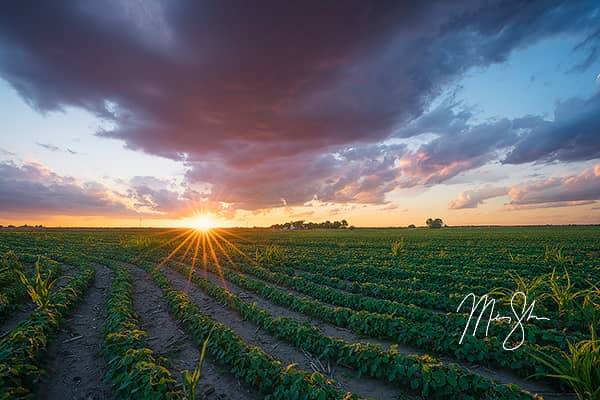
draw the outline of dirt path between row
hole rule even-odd
[[[133,279],[133,301],[135,310],[138,315],[141,328],[145,330],[148,334],[147,346],[152,349],[157,357],[163,356],[169,359],[169,368],[179,385],[181,382],[181,371],[188,370],[193,372],[200,355],[200,347],[195,344],[193,339],[182,330],[168,312],[168,305],[160,288],[156,286],[147,272],[138,267],[130,265],[129,269]],[[215,399],[222,400],[228,399],[237,400],[252,400],[262,398],[259,394],[244,385],[221,366],[216,365],[206,358],[203,365],[199,389],[203,396],[202,399],[211,400]]]
[[[291,344],[283,340],[278,339],[266,332],[256,327],[252,322],[245,320],[235,311],[206,295],[203,291],[193,284],[189,284],[186,277],[168,267],[162,270],[173,286],[178,289],[189,294],[192,299],[196,302],[203,312],[212,318],[227,325],[243,339],[249,343],[261,348],[276,359],[281,361],[284,366],[294,363],[298,363],[298,368],[312,373],[311,362],[315,363],[315,359],[299,350]],[[401,395],[405,398],[415,398],[405,393],[399,388],[388,382],[367,378],[356,378],[353,370],[339,366],[334,366],[332,375],[341,390],[350,391],[361,396],[379,399],[393,399]]]
[[[380,340],[357,334],[347,329],[336,326],[295,311],[276,305],[269,300],[255,294],[228,281],[224,284],[220,277],[211,272],[200,271],[201,276],[208,278],[215,284],[228,289],[250,303],[256,302],[258,306],[265,309],[275,316],[291,317],[320,329],[325,335],[346,340],[351,343],[366,342],[380,345],[386,350],[392,345],[396,344],[398,350],[406,354],[416,354],[421,355],[430,354],[425,350],[410,346],[398,344],[388,340]],[[502,384],[515,384],[528,391],[539,394],[550,400],[573,399],[576,398],[570,394],[557,392],[555,388],[547,382],[533,381],[522,378],[510,371],[502,369],[494,369],[444,356],[437,356],[438,359],[446,363],[454,363],[459,365],[464,369],[488,378]],[[319,301],[305,294],[271,282],[262,280],[249,274],[251,278],[260,280],[267,285],[278,289],[299,298]],[[336,306],[318,301],[333,308]]]
[[[85,293],[81,302],[70,317],[63,322],[62,328],[48,349],[46,368],[49,375],[42,378],[38,387],[37,399],[64,400],[102,400],[112,398],[110,387],[103,379],[106,369],[106,363],[100,351],[103,343],[102,329],[106,315],[106,302],[113,277],[112,270],[105,266],[95,265],[96,272],[93,284]],[[72,267],[70,271],[64,268],[62,273],[74,276],[75,271]]]

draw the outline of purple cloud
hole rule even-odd
[[[476,208],[486,200],[488,199],[506,195],[508,190],[504,187],[495,187],[487,186],[480,189],[461,192],[457,198],[449,202],[448,207],[450,209],[455,209]]]
[[[587,169],[578,175],[565,177],[554,177],[513,186],[509,188],[488,186],[478,189],[461,192],[457,198],[449,202],[448,209],[476,208],[487,199],[506,195],[512,200],[506,205],[505,210],[516,210],[540,208],[566,207],[592,204],[600,199],[600,163],[591,168]]]
[[[41,111],[58,110],[70,106],[85,108],[108,122],[98,135],[122,140],[129,148],[185,162],[188,168],[186,187],[202,184],[210,186],[210,194],[182,193],[135,184],[129,194],[139,205],[159,212],[182,209],[182,203],[198,201],[227,202],[244,209],[301,204],[314,198],[332,202],[385,203],[385,194],[398,187],[438,183],[499,158],[505,149],[513,149],[504,162],[515,163],[552,159],[573,160],[598,158],[597,99],[561,104],[555,122],[528,119],[496,121],[478,125],[469,124],[470,112],[440,107],[436,113],[424,113],[444,88],[471,68],[504,61],[512,51],[553,35],[569,33],[585,34],[596,29],[598,5],[592,1],[562,2],[533,1],[529,2],[377,2],[310,3],[268,2],[258,6],[243,1],[236,4],[192,2],[109,2],[101,6],[78,2],[43,3],[23,1],[6,6],[0,16],[0,75],[30,104]],[[374,145],[387,139],[410,138],[428,132],[437,136],[414,152],[404,147]]]
[[[79,183],[73,178],[61,176],[36,163],[27,163],[19,166],[11,162],[0,162],[0,215],[6,217],[16,214],[36,213],[43,214],[131,216],[136,215],[136,211],[127,207],[116,195],[102,185],[95,182],[89,182]]]

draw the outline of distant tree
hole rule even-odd
[[[433,218],[428,218],[426,221],[426,225],[430,228],[442,228],[444,224],[442,220],[443,219],[438,218],[432,219]]]
[[[306,222],[303,220],[293,221],[287,222],[283,224],[277,224],[271,225],[271,229],[293,230],[304,229],[344,229],[348,227],[348,223],[346,220],[336,221],[332,222],[328,220],[324,222],[319,223],[311,222]]]
[[[409,230],[410,229],[415,228],[417,227],[413,224],[412,224],[408,225]]]
[[[302,220],[297,220],[299,221],[294,221],[291,223],[295,230],[296,229],[303,229],[304,227],[304,221]]]

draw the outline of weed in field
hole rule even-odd
[[[503,301],[505,304],[509,304],[514,293],[519,292],[525,293],[526,299],[535,299],[536,296],[540,294],[541,287],[547,279],[546,275],[539,276],[534,279],[529,280],[510,270],[507,274],[514,283],[515,287],[511,289],[503,287],[493,289],[490,293],[503,296]],[[515,300],[520,303],[524,298],[519,296]]]
[[[401,237],[400,239],[396,241],[391,244],[391,252],[392,256],[397,257],[399,256],[406,251],[405,248],[405,242],[404,237]]]
[[[262,252],[257,248],[256,251],[255,259],[257,263],[261,263],[276,264],[282,262],[285,258],[282,250],[279,246],[275,245],[267,245]]]
[[[599,287],[591,282],[587,281],[587,283],[590,287],[590,289],[582,291],[583,300],[580,306],[576,303],[577,308],[577,312],[583,322],[584,321],[591,322],[594,326],[598,326],[600,322],[600,287]]]
[[[560,264],[564,264],[568,263],[573,264],[574,262],[574,256],[567,256],[563,253],[562,248],[557,245],[550,247],[546,244],[544,255],[544,261],[548,264],[555,262]]]
[[[513,254],[509,252],[508,255],[511,262],[524,264],[529,262],[530,261],[528,257],[526,255],[522,255],[518,254],[514,255]]]
[[[579,400],[597,400],[600,396],[600,341],[597,339],[594,324],[590,325],[591,336],[591,340],[584,340],[574,344],[569,343],[568,348],[568,352],[563,351],[557,356],[545,353],[540,350],[530,353],[533,358],[550,369],[554,373],[550,374],[537,374],[533,376],[546,376],[556,378],[565,381],[573,390]]]
[[[145,236],[138,236],[127,241],[126,247],[131,247],[141,249],[147,249],[152,248],[159,247],[164,243],[158,239]]]
[[[13,283],[16,277],[15,270],[21,270],[22,266],[19,262],[15,254],[11,251],[4,254],[0,260],[0,285],[3,287],[7,286]]]
[[[20,270],[15,270],[15,272],[18,276],[21,282],[26,287],[27,292],[34,303],[41,309],[46,310],[50,304],[51,293],[53,288],[62,278],[60,277],[52,279],[52,273],[50,269],[44,277],[40,269],[39,259],[35,264],[35,273],[31,280]]]
[[[556,304],[560,315],[564,315],[566,311],[572,309],[575,299],[586,294],[585,290],[576,291],[571,281],[570,276],[566,268],[564,268],[565,276],[560,276],[556,274],[556,268],[554,268],[552,273],[549,278],[549,282],[550,292],[545,294],[545,296],[553,300]]]
[[[210,332],[203,344],[199,360],[194,371],[190,374],[188,370],[182,371],[182,381],[184,397],[185,400],[195,400],[197,395],[196,394],[198,384],[200,379],[202,375],[201,371],[205,356],[208,343],[212,332]]]

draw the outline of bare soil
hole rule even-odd
[[[260,307],[267,310],[274,316],[291,317],[318,328],[327,336],[343,339],[351,343],[365,342],[381,345],[384,350],[395,344],[398,350],[406,354],[416,354],[421,355],[432,354],[426,349],[419,349],[415,347],[394,343],[393,341],[376,339],[357,334],[347,329],[336,326],[274,304],[270,301],[236,285],[228,281],[224,281],[218,276],[210,272],[203,271],[201,274],[215,284],[225,288],[251,303],[255,302]],[[539,394],[548,400],[576,399],[572,394],[559,392],[553,385],[546,381],[524,379],[509,370],[498,368],[491,369],[480,365],[441,355],[438,359],[446,363],[455,363],[465,369],[503,384],[513,383],[530,392]],[[305,294],[271,282],[263,281],[266,285],[271,286],[300,298],[319,301]],[[260,279],[252,275],[252,279]],[[321,302],[326,305],[336,306]]]
[[[134,301],[134,307],[138,315],[141,327],[148,333],[147,346],[152,349],[157,357],[163,356],[169,359],[168,368],[177,380],[179,385],[181,382],[181,372],[185,370],[194,371],[200,355],[200,346],[196,345],[193,339],[182,330],[168,312],[168,306],[161,290],[156,286],[147,272],[135,266],[128,266],[133,278]],[[215,364],[207,357],[204,361],[202,368],[202,375],[199,387],[204,399],[209,400],[218,399],[247,400],[260,399],[260,395],[242,383],[224,368]]]
[[[316,359],[309,354],[305,354],[288,342],[278,339],[257,327],[251,322],[245,320],[235,311],[207,296],[203,291],[193,284],[189,284],[186,277],[168,267],[162,270],[173,286],[180,290],[189,294],[192,299],[196,302],[203,312],[212,318],[227,325],[243,339],[249,343],[261,348],[276,359],[281,361],[283,366],[296,363],[299,368],[311,373],[315,371],[314,366]],[[322,360],[324,369],[315,369],[335,379],[339,389],[352,392],[361,396],[380,399],[408,398],[418,398],[404,392],[399,388],[387,382],[368,378],[357,378],[353,370],[340,366],[334,366],[330,371],[328,367],[327,362]]]
[[[103,342],[102,328],[106,317],[106,301],[113,277],[112,271],[107,266],[97,265],[94,283],[85,293],[81,302],[76,308],[74,313],[63,323],[63,327],[53,341],[48,350],[46,367],[48,375],[42,378],[38,387],[37,398],[55,400],[100,400],[112,398],[110,387],[103,379],[106,369],[106,364],[104,358],[100,352]],[[63,268],[63,274],[72,275],[76,272],[72,268]]]

